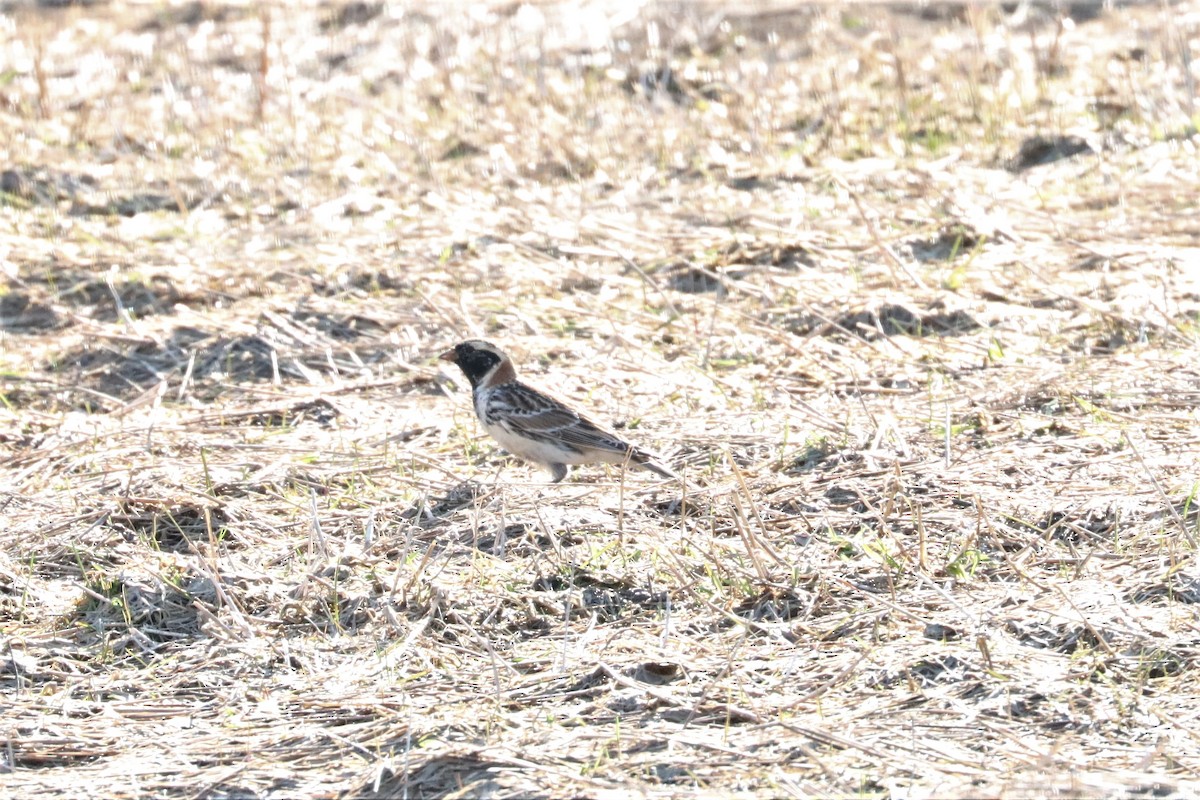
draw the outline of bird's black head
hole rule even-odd
[[[441,355],[440,359],[457,364],[474,388],[490,378],[497,377],[497,368],[507,364],[507,357],[496,346],[481,340],[469,340],[458,344]],[[509,364],[507,370],[512,371]]]

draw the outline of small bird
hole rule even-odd
[[[481,340],[468,340],[441,354],[441,359],[458,365],[472,386],[475,413],[486,431],[507,451],[523,459],[536,463],[549,470],[556,484],[568,474],[568,465],[595,463],[628,464],[646,469],[666,478],[679,480],[678,476],[650,453],[624,440],[616,433],[597,424],[555,399],[519,381],[511,359],[495,345]]]

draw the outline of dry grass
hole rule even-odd
[[[695,796],[1023,797],[1192,796],[1200,791],[1200,571],[1195,564],[1200,485],[1199,4],[1077,5],[1073,22],[1035,5],[1015,17],[981,6],[763,6],[737,11],[704,4],[326,5],[267,9],[208,3],[7,9],[0,60],[0,588],[3,795],[143,797]],[[583,468],[565,485],[502,457],[472,419],[466,389],[430,356],[465,336],[486,336],[515,352],[527,373],[664,453],[688,477],[686,491],[641,474]]]

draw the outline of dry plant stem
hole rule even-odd
[[[259,11],[261,31],[261,44],[255,79],[256,90],[255,105],[255,122],[261,126],[265,120],[265,112],[268,96],[268,77],[270,68],[271,24],[271,9],[270,4],[264,2]]]
[[[944,465],[947,470],[951,465],[951,421],[950,406],[948,402],[944,405]]]
[[[1054,590],[1073,609],[1078,616],[1080,621],[1103,650],[1110,656],[1116,655],[1116,652],[1106,640],[1102,633],[1096,629],[1063,588],[1055,585]]]
[[[215,557],[218,549],[210,511],[207,507],[204,513],[205,525],[208,535],[208,543],[207,554],[201,556],[200,560],[207,569],[207,576],[213,585],[219,604],[218,608],[226,608],[238,626],[243,637],[249,637],[253,635],[252,629],[238,605],[226,592],[221,573]]]
[[[37,112],[39,119],[45,120],[49,117],[50,109],[49,91],[45,65],[45,47],[43,38],[40,34],[35,36],[33,47],[33,66],[37,91]]]
[[[852,201],[858,213],[860,220],[868,230],[876,247],[890,265],[901,270],[917,288],[924,290],[929,288],[893,250],[882,239],[870,215],[867,214],[859,193],[853,190],[845,180],[835,175],[833,179],[847,194]]]
[[[771,574],[762,561],[759,554],[759,548],[753,535],[749,531],[744,511],[739,500],[735,498],[733,520],[745,548],[746,553],[754,567],[759,579],[763,583],[771,583]]]
[[[618,484],[618,508],[617,523],[618,541],[623,544],[625,541],[625,480],[627,472],[628,459],[625,464],[618,465],[620,472]]]
[[[630,257],[622,251],[613,251],[628,267],[636,272],[642,280],[645,285],[649,285],[658,293],[664,304],[670,311],[672,318],[677,318],[683,316],[680,312],[664,289],[649,275]]]
[[[482,335],[478,330],[476,326],[471,323],[468,317],[457,318],[448,312],[428,294],[417,287],[414,291],[419,295],[427,307],[434,311],[451,331],[460,339],[469,336],[478,337]],[[467,329],[462,328],[465,320]]]
[[[309,546],[309,555],[311,559],[315,549],[323,561],[329,559],[329,553],[320,519],[315,491],[310,491],[310,526],[311,536]]]
[[[1197,546],[1197,542],[1185,522],[1180,515],[1174,504],[1166,494],[1158,480],[1148,466],[1127,431],[1122,430],[1122,436],[1127,446],[1131,449],[1169,514],[1178,527],[1190,546],[1195,550]]]
[[[764,572],[762,566],[758,564],[756,552],[760,550],[767,553],[776,565],[784,565],[785,561],[776,549],[772,547],[769,541],[750,528],[746,523],[745,515],[739,499],[734,497],[734,503],[739,515],[735,518],[738,523],[739,532],[746,540],[747,550],[756,560],[760,573]],[[726,462],[737,479],[742,495],[749,506],[757,524],[757,531],[766,531],[767,527],[758,511],[756,500],[750,491],[741,468],[726,450]]]
[[[916,516],[916,527],[918,535],[918,564],[922,574],[928,575],[930,571],[929,568],[927,550],[927,533],[923,517],[922,506],[910,504]]]

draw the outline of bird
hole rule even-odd
[[[513,362],[498,346],[482,340],[466,340],[443,353],[438,358],[457,365],[471,384],[475,414],[485,429],[507,452],[548,469],[555,484],[568,475],[570,465],[600,463],[630,465],[654,472],[662,477],[678,481],[679,477],[654,454],[627,441],[615,432],[596,423],[559,400],[530,386],[518,378]]]

